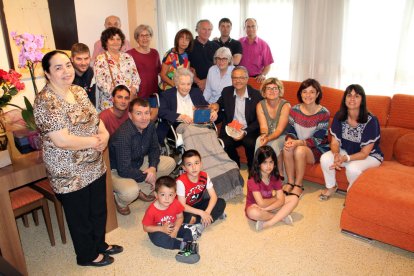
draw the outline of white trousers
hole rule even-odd
[[[348,162],[344,162],[340,165],[346,169],[346,176],[349,183],[348,190],[350,189],[352,185],[362,172],[370,168],[377,167],[382,163],[374,157],[369,156],[363,160],[357,160]],[[320,161],[324,177],[326,188],[332,188],[336,186],[336,169],[328,169],[334,162],[334,156],[331,150],[322,155]],[[343,155],[347,154],[346,150],[340,149],[340,154]]]

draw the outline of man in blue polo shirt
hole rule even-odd
[[[189,58],[190,64],[194,74],[194,83],[198,86],[201,91],[204,91],[206,83],[206,80],[209,68],[214,64],[214,55],[219,46],[218,44],[214,42],[209,40],[212,30],[213,26],[211,22],[207,19],[203,19],[197,22],[196,31],[198,35],[194,40],[193,49],[189,54]]]

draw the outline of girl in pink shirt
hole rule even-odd
[[[293,220],[290,214],[298,204],[299,198],[291,195],[285,196],[282,189],[281,182],[277,169],[277,158],[273,149],[269,146],[265,145],[256,150],[250,177],[247,183],[247,194],[245,211],[248,218],[256,221],[256,230],[259,231],[274,225],[279,221],[283,221],[287,224],[292,224]]]

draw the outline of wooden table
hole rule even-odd
[[[15,149],[13,140],[9,138],[9,149],[12,153],[12,160],[13,164],[0,169],[0,248],[2,256],[12,265],[18,269],[23,275],[28,275],[26,264],[17,227],[10,200],[9,191],[46,177],[46,171],[40,154],[37,152],[21,155]],[[106,230],[108,232],[118,227],[114,202],[110,170],[107,170],[107,212],[108,210]],[[109,164],[109,156],[106,150],[104,156],[106,164]],[[7,135],[11,138],[11,135]]]

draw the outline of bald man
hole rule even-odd
[[[239,65],[246,67],[249,73],[249,77],[255,78],[257,82],[262,83],[266,78],[267,73],[270,71],[271,65],[274,62],[270,48],[266,42],[258,37],[257,34],[258,27],[256,19],[252,18],[246,18],[244,27],[246,32],[246,36],[239,39],[240,43],[241,41],[243,51],[243,55]]]
[[[121,27],[121,21],[119,17],[114,15],[109,15],[105,20],[104,26],[105,28],[106,29],[110,27],[115,27],[120,29]],[[101,41],[100,39],[94,43],[94,48],[91,60],[91,64],[93,65],[97,56],[102,53],[104,53],[104,49],[102,47]],[[130,42],[126,39],[125,38],[125,42],[121,49],[122,52],[125,52],[131,48]]]

